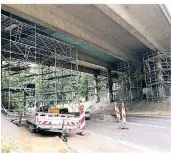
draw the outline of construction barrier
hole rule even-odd
[[[81,130],[85,130],[85,116],[84,105],[80,105],[80,128]]]
[[[122,106],[122,119],[124,125],[126,122],[126,116],[124,104],[123,102],[121,106]]]
[[[119,109],[117,105],[117,103],[114,103],[115,112],[117,117],[117,119],[120,123],[120,114]]]
[[[88,135],[90,134],[87,132],[86,133],[85,120],[85,114],[84,105],[80,105],[80,129],[82,131],[76,134],[79,134],[83,136]]]
[[[125,127],[126,121],[126,116],[124,103],[123,102],[121,106],[122,110],[122,125],[117,129],[126,130],[124,129],[128,130],[130,128]]]

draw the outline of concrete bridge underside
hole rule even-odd
[[[84,67],[88,67],[94,69],[100,69],[97,67],[93,67],[90,63],[108,68],[116,71],[116,66],[118,62],[125,61],[131,61],[134,66],[139,66],[142,64],[141,59],[143,53],[150,50],[156,51],[160,51],[166,53],[170,51],[170,28],[171,20],[169,14],[166,9],[163,5],[108,5],[110,4],[102,5],[30,5],[10,5],[6,4],[2,5],[2,9],[16,15],[28,20],[34,22],[54,31],[54,35],[59,39],[72,44],[76,45],[79,51],[79,56],[80,64]]]

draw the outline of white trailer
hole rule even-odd
[[[76,132],[79,130],[80,126],[79,118],[74,117],[74,115],[68,114],[60,114],[48,113],[40,112],[28,111],[25,116],[26,118],[26,122],[28,123],[29,127],[29,131],[32,133],[37,131],[40,130],[48,131],[53,132],[58,132],[62,133],[62,137],[64,141],[67,141],[66,135],[71,132]]]

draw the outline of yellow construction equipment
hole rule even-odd
[[[49,108],[48,111],[48,113],[52,113],[59,114],[60,112],[59,108]]]
[[[48,113],[63,114],[68,114],[68,109],[66,108],[49,108],[48,111]]]

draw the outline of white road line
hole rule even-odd
[[[142,123],[126,122],[128,124],[140,125],[140,126],[143,126],[144,125],[144,126],[155,127],[155,128],[171,129],[171,127],[159,126],[158,125],[141,124]],[[92,119],[93,121],[97,121],[96,123],[94,123],[92,122],[93,124],[101,124],[100,122],[108,122],[108,121],[104,121],[104,120],[95,120],[95,119]],[[100,121],[98,122],[98,121]]]
[[[126,122],[129,124],[139,125],[142,126],[146,126],[158,128],[171,129],[171,127],[168,127],[155,125],[143,124],[131,122]]]
[[[163,153],[160,151],[158,151],[144,147],[129,143],[125,141],[121,140],[116,140],[113,138],[103,135],[93,132],[91,132],[89,133],[95,134],[104,138],[105,138],[116,141],[117,142],[120,144],[130,147],[131,147],[140,151],[144,153]]]
[[[166,118],[153,118],[139,117],[133,117],[127,116],[127,118],[131,118],[142,119],[153,120],[157,121],[155,120],[158,120],[171,121],[171,118],[167,119],[169,118],[165,119]]]

